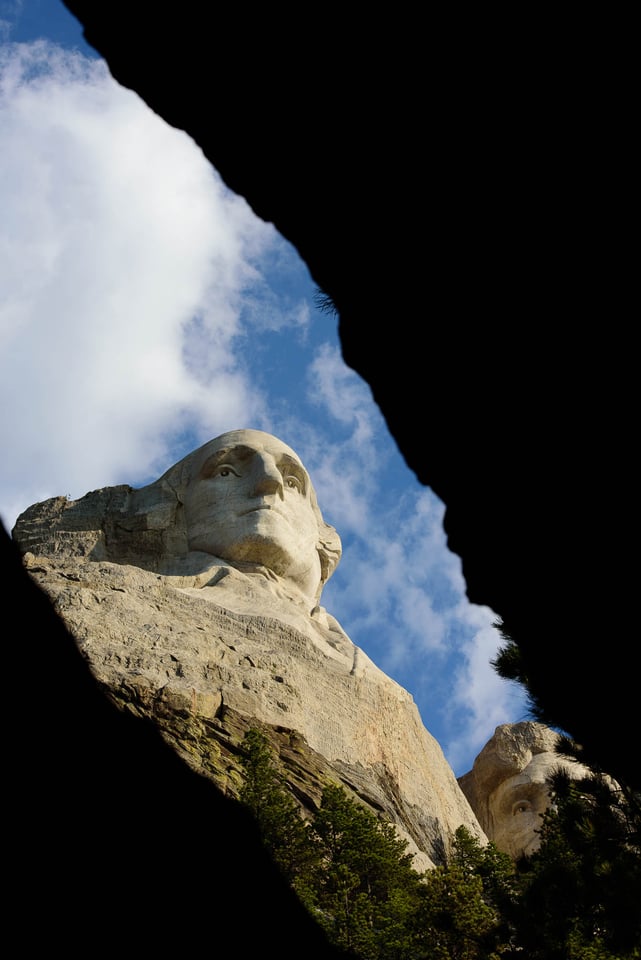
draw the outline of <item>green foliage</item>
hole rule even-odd
[[[311,865],[317,857],[316,847],[310,840],[307,828],[301,816],[299,806],[285,786],[285,781],[274,760],[272,751],[266,738],[257,729],[252,729],[244,736],[241,762],[244,768],[245,778],[240,794],[240,799],[251,811],[258,825],[263,841],[290,884],[295,884],[298,878],[311,869]]]
[[[313,822],[306,826],[301,819],[294,799],[287,791],[267,740],[258,730],[250,730],[244,739],[242,761],[246,778],[240,794],[241,801],[252,811],[268,849],[309,911],[326,930],[332,942],[353,957],[365,960],[420,960],[429,956],[421,947],[426,935],[416,924],[422,893],[421,876],[412,868],[412,856],[406,852],[407,842],[399,838],[394,827],[348,796],[343,788],[329,785],[323,792],[321,805]]]
[[[492,843],[484,845],[463,825],[456,829],[451,863],[462,867],[479,875],[483,883],[484,893],[493,903],[498,904],[512,898],[515,893],[514,879],[515,873],[514,864],[510,856],[502,852]]]
[[[501,622],[497,621],[493,625],[498,631],[502,638],[503,642],[496,655],[490,662],[500,677],[520,683],[526,688],[526,692],[529,696],[528,678],[524,668],[522,655],[519,647],[504,629]]]
[[[342,787],[330,786],[324,790],[320,808],[311,827],[322,855],[313,879],[313,895],[308,903],[334,943],[358,957],[386,960],[400,960],[421,954],[415,951],[416,941],[421,938],[416,929],[415,919],[420,900],[421,876],[412,868],[412,856],[406,853],[407,842],[399,838],[393,826],[351,799]]]
[[[499,852],[493,844],[483,845],[462,825],[456,832],[452,857],[448,865],[429,872],[425,877],[425,894],[421,915],[431,960],[490,960],[507,955],[512,937],[511,929],[505,918],[516,894],[514,883],[514,864],[508,856]]]
[[[472,960],[490,956],[483,945],[496,924],[496,912],[483,900],[483,885],[480,877],[459,864],[447,867],[438,867],[426,876],[426,890],[421,915],[425,938],[430,948],[429,956],[435,960]]]
[[[265,737],[253,729],[243,742],[244,785],[240,797],[253,812],[268,848],[309,911],[326,930],[331,941],[357,960],[641,960],[641,813],[639,796],[614,788],[611,782],[595,776],[578,782],[559,772],[552,782],[553,805],[542,819],[540,851],[516,865],[492,843],[483,845],[462,826],[456,831],[450,863],[421,875],[413,869],[407,846],[390,824],[353,799],[339,785],[325,788],[316,818],[305,825]]]
[[[485,933],[482,941],[484,950],[489,950],[489,955],[502,955],[514,938],[513,925],[511,921],[518,898],[518,889],[514,862],[510,856],[498,850],[494,843],[482,844],[464,826],[460,826],[455,833],[455,839],[451,865],[462,867],[481,880],[483,902],[493,910],[493,921],[491,926]]]
[[[641,821],[638,796],[627,794],[597,775],[576,782],[559,772],[552,781],[554,805],[544,815],[539,850],[520,864],[520,893],[515,919],[519,944],[531,960],[635,960],[641,956],[641,847],[639,843]]]

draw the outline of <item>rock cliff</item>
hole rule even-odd
[[[253,578],[229,566],[208,568],[204,574],[168,574],[105,558],[104,538],[86,528],[95,524],[89,504],[126,499],[126,491],[109,488],[72,503],[60,497],[31,507],[18,519],[13,538],[24,553],[24,565],[72,632],[95,677],[122,710],[153,719],[168,742],[196,770],[213,780],[228,795],[236,797],[241,778],[238,756],[242,736],[252,726],[261,728],[274,745],[304,816],[316,810],[325,783],[340,783],[371,808],[392,820],[414,854],[416,867],[423,870],[446,860],[454,830],[462,823],[484,841],[484,834],[436,740],[427,732],[411,695],[377,668],[322,609],[312,621],[291,604],[276,602],[263,577]]]

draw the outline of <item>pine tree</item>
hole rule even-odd
[[[462,826],[456,832],[450,864],[420,874],[412,868],[412,858],[392,824],[375,815],[338,785],[325,788],[315,820],[305,823],[266,738],[258,730],[250,730],[243,743],[244,783],[240,797],[254,815],[267,847],[306,907],[325,929],[332,943],[357,960],[556,960],[641,960],[641,813],[638,796],[620,790],[600,777],[575,782],[560,772],[552,782],[553,804],[543,818],[540,850],[515,867],[492,843],[483,845]]]
[[[641,957],[641,814],[638,795],[621,790],[609,780],[596,776],[574,781],[561,772],[552,779],[553,804],[543,816],[540,849],[519,864],[521,889],[516,918],[519,945],[531,960],[636,960]]]
[[[423,902],[420,913],[430,960],[492,960],[509,955],[512,938],[512,930],[508,921],[510,910],[516,896],[514,884],[514,866],[511,859],[492,844],[483,845],[462,825],[455,834],[452,856],[449,863],[425,874]]]
[[[420,917],[426,943],[429,947],[429,960],[478,960],[497,956],[485,944],[497,923],[496,912],[484,901],[482,880],[477,874],[458,864],[445,867],[437,867],[426,876],[426,885]]]
[[[412,856],[406,852],[407,842],[399,837],[393,825],[378,817],[350,797],[342,787],[330,786],[324,789],[321,806],[311,826],[323,856],[315,872],[312,898],[307,902],[334,943],[362,960],[418,960],[426,955],[420,947],[424,935],[415,922],[420,900],[421,875],[412,867]]]
[[[245,779],[240,791],[240,800],[253,814],[266,847],[290,884],[295,887],[307,873],[318,856],[315,843],[301,815],[300,808],[286,786],[285,778],[275,762],[273,753],[265,736],[258,729],[250,729],[243,739],[241,762],[244,769]]]
[[[518,898],[518,890],[515,867],[512,858],[499,850],[494,843],[481,844],[463,824],[456,830],[450,866],[459,866],[478,877],[481,881],[483,902],[493,910],[494,922],[488,930],[483,941],[490,952],[504,953],[514,937],[512,919]]]

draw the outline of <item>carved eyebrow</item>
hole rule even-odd
[[[303,486],[305,494],[307,493],[309,478],[305,469],[295,460],[290,456],[284,453],[277,461],[279,469],[283,472],[283,469],[290,473],[299,479]]]
[[[199,478],[205,478],[212,474],[219,464],[226,462],[237,462],[242,463],[248,460],[258,452],[254,448],[243,444],[239,444],[229,447],[223,448],[215,452],[205,461],[198,474]],[[275,459],[280,472],[286,471],[297,477],[303,485],[304,492],[307,493],[309,482],[309,478],[305,469],[290,455],[283,453]]]
[[[215,452],[205,460],[198,474],[199,478],[205,478],[211,474],[219,464],[228,461],[234,462],[247,460],[255,451],[251,448],[244,445],[236,445],[229,447],[223,448]]]

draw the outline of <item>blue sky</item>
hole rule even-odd
[[[57,0],[0,3],[0,383],[2,462],[0,466],[0,516],[9,531],[21,511],[34,502],[62,494],[77,498],[98,487],[122,483],[142,487],[199,444],[227,430],[250,427],[273,432],[297,451],[311,474],[325,518],[336,527],[343,541],[343,557],[321,600],[358,646],[413,695],[427,729],[437,738],[457,776],[467,771],[497,725],[526,718],[525,699],[519,687],[497,677],[489,663],[500,642],[493,610],[467,602],[459,557],[448,551],[442,527],[443,504],[408,471],[364,382],[342,362],[335,318],[315,308],[315,286],[295,250],[272,227],[256,218],[243,198],[231,195],[193,140],[155,116],[134,93],[117,86],[100,57],[84,44],[79,24]],[[429,441],[429,410],[406,412]],[[483,471],[483,463],[470,462],[470,472]]]

